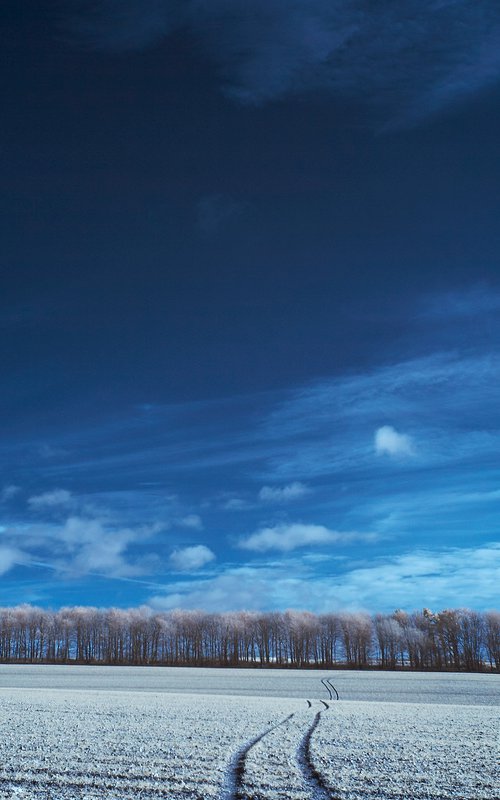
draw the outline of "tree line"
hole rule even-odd
[[[467,609],[449,609],[434,613],[427,609],[410,613],[400,610],[390,614],[335,612],[316,615],[306,611],[209,613],[203,611],[175,610],[167,612],[156,612],[147,607],[127,609],[100,609],[92,607],[68,607],[53,611],[28,605],[0,609],[0,661],[4,663],[66,663],[130,665],[211,666],[309,668],[364,668],[471,671],[500,671],[500,611],[479,612]]]

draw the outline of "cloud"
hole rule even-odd
[[[196,530],[202,530],[204,525],[200,516],[196,514],[190,514],[177,520],[177,525],[186,528]]]
[[[295,481],[287,485],[280,487],[263,486],[259,492],[259,500],[263,502],[276,503],[286,503],[303,497],[309,494],[311,491],[305,484]]]
[[[500,311],[500,294],[491,287],[483,284],[478,284],[459,291],[452,291],[429,296],[423,298],[418,314],[425,322],[431,320],[447,324],[454,318],[461,322],[467,319],[476,320],[480,317],[496,314]]]
[[[245,500],[241,498],[235,497],[231,497],[223,502],[222,505],[223,510],[232,511],[239,511],[248,510],[252,508],[252,504]]]
[[[415,550],[391,558],[381,559],[365,567],[355,568],[342,578],[339,597],[343,597],[347,605],[369,608],[388,607],[393,609],[399,607],[408,609],[429,606],[435,609],[466,606],[479,609],[496,606],[498,599],[498,583],[500,579],[500,544],[495,542],[476,548],[452,548],[435,551],[428,549]]]
[[[290,606],[290,593],[295,588],[300,591],[302,580],[288,580],[284,585],[284,575],[280,569],[264,568],[260,569],[243,566],[226,569],[220,574],[207,579],[196,579],[170,584],[163,592],[150,597],[149,604],[154,608],[165,610],[177,608],[190,609],[202,609],[206,611],[230,611],[238,609],[258,610],[277,609],[282,610]],[[307,595],[303,595],[305,604]]]
[[[318,613],[342,610],[363,610],[388,613],[399,607],[408,611],[430,607],[435,610],[464,606],[481,610],[495,607],[498,602],[498,587],[500,580],[500,541],[478,547],[431,550],[410,550],[404,554],[376,559],[365,565],[348,566],[343,572],[339,571],[340,562],[329,562],[327,574],[316,571],[317,566],[292,558],[277,564],[229,567],[214,576],[174,582],[150,598],[149,603],[156,608],[202,608],[207,611],[306,609]],[[332,564],[338,565],[333,571]]]
[[[418,458],[392,459],[399,472],[402,466],[409,472],[424,465],[442,478],[444,467],[452,475],[475,459],[473,481],[476,486],[479,479],[477,463],[487,464],[500,446],[500,429],[495,422],[497,418],[495,399],[500,388],[500,357],[494,352],[469,352],[462,354],[455,352],[438,352],[428,356],[374,367],[358,374],[341,376],[296,388],[273,400],[258,429],[252,432],[252,447],[232,449],[233,457],[259,457],[266,468],[260,474],[266,480],[287,481],[299,474],[309,481],[325,476],[344,481],[365,476],[373,469],[374,433],[380,425],[381,418],[391,419],[396,432],[411,428],[414,433],[413,449]]]
[[[31,508],[39,510],[40,509],[48,509],[68,506],[72,501],[72,496],[69,491],[62,489],[58,489],[31,497],[28,501]]]
[[[380,455],[387,455],[397,457],[413,456],[415,453],[412,439],[408,435],[397,432],[392,426],[382,426],[375,432],[374,443],[376,453]]]
[[[180,571],[190,571],[197,570],[205,566],[209,563],[215,560],[215,554],[209,548],[204,545],[196,545],[174,550],[169,559],[170,563],[175,570]]]
[[[259,553],[270,551],[276,551],[286,553],[302,547],[349,543],[356,541],[375,541],[377,537],[373,534],[362,534],[354,532],[340,532],[331,530],[321,525],[297,523],[293,524],[283,524],[272,527],[262,528],[249,536],[239,541],[239,548]]]
[[[20,562],[22,562],[25,557],[20,550],[7,546],[0,546],[0,575],[7,573],[9,571]]]
[[[0,492],[0,503],[5,503],[11,500],[21,492],[21,487],[14,485],[5,485]]]
[[[170,0],[101,0],[95,3],[79,5],[79,13],[72,13],[69,25],[80,38],[95,47],[117,51],[153,46],[179,28],[190,34],[222,77],[226,93],[239,102],[257,104],[288,95],[321,89],[334,95],[354,97],[369,105],[378,105],[390,110],[401,120],[414,121],[498,82],[500,71],[500,50],[498,46],[500,11],[496,0],[456,0],[450,3],[439,0],[382,0],[375,6],[366,0],[298,0],[292,4],[278,0]]]
[[[102,519],[72,515],[60,524],[24,524],[7,527],[1,532],[4,545],[4,571],[9,571],[19,558],[22,546],[22,562],[27,565],[43,566],[55,570],[65,577],[77,574],[94,574],[102,577],[121,578],[149,574],[158,568],[158,557],[147,549],[147,541],[158,533],[161,528],[157,525],[133,527],[117,527]]]
[[[37,456],[42,459],[48,461],[53,460],[57,460],[66,456],[68,452],[62,448],[58,447],[54,447],[53,445],[46,443],[42,443],[37,446]]]
[[[67,519],[64,525],[54,532],[55,537],[65,548],[61,558],[57,558],[54,563],[64,572],[96,573],[111,577],[128,577],[146,574],[157,560],[145,550],[144,554],[132,559],[129,550],[131,546],[140,544],[159,531],[157,526],[145,526],[137,528],[115,528],[107,525],[101,519],[91,519],[75,516]]]

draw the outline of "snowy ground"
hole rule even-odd
[[[496,800],[500,799],[499,745],[500,676],[345,672],[327,673],[342,698],[332,700],[320,679],[328,676],[322,672],[26,666],[0,665],[0,798],[31,800],[139,800],[194,798],[294,800],[448,800]]]
[[[399,704],[342,702],[323,715],[311,748],[312,760],[328,786],[334,787],[337,796],[351,800],[374,800],[378,798],[410,798],[417,800],[428,798],[473,798],[477,800],[492,800],[500,797],[499,742],[499,709],[476,706]]]

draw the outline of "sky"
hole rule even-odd
[[[14,605],[178,608],[390,612],[396,609],[498,608],[500,577],[500,158],[500,9],[496,0],[231,0],[4,0],[0,9],[2,62],[0,289],[0,605]]]

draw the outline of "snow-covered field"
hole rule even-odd
[[[427,799],[496,800],[500,799],[499,740],[500,676],[348,672],[272,671],[189,669],[24,666],[0,665],[0,798],[67,800],[151,800],[155,798],[249,798],[303,800],[366,800]],[[331,700],[321,678],[329,677],[341,698]]]

